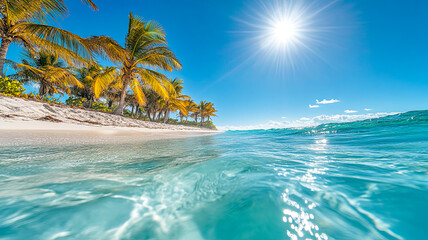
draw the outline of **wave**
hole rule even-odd
[[[336,123],[327,123],[318,125],[313,127],[295,128],[285,128],[267,129],[247,130],[242,132],[250,132],[254,133],[258,132],[263,133],[280,133],[289,135],[300,134],[310,135],[315,134],[321,134],[336,133],[345,131],[360,130],[366,130],[371,128],[384,127],[396,127],[400,126],[421,125],[428,125],[428,110],[421,110],[419,111],[412,111],[390,115],[383,117],[350,122]]]

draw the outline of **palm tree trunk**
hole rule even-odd
[[[138,119],[140,117],[141,113],[140,105],[138,103],[137,106],[135,114],[135,118]]]
[[[4,75],[4,65],[6,60],[6,56],[9,46],[11,42],[10,40],[2,39],[0,49],[0,76],[3,77]]]
[[[43,100],[45,96],[47,93],[46,85],[43,83],[43,81],[40,82],[39,91],[39,95],[42,100]]]
[[[135,105],[135,109],[133,115],[134,118],[136,118],[138,109],[138,107],[139,106]]]
[[[133,105],[132,105],[130,117],[133,118],[134,114],[134,110],[135,106]]]
[[[129,79],[126,79],[123,84],[123,89],[122,87],[121,95],[118,108],[115,110],[114,114],[117,115],[123,115],[124,103],[125,103],[126,91],[129,83]]]
[[[170,109],[167,109],[165,113],[164,122],[165,123],[167,123],[168,119],[169,119]]]
[[[146,113],[148,117],[149,121],[152,121],[151,116],[151,112],[149,108],[148,108]]]

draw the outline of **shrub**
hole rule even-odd
[[[93,102],[92,107],[93,110],[105,112],[109,112],[110,110],[104,103],[100,102]]]
[[[43,101],[50,103],[62,104],[61,103],[61,102],[59,98],[55,98],[51,96],[47,96],[43,98]]]
[[[216,130],[216,128],[212,121],[205,121],[207,122],[202,122],[204,123],[200,126],[202,127],[210,129],[212,129]]]
[[[188,121],[184,120],[181,122],[180,122],[176,119],[169,119],[168,122],[168,124],[182,125],[186,126],[197,127],[201,127],[205,128],[212,129],[216,130],[216,128],[212,121],[205,121],[201,126],[201,123],[200,122],[196,123],[195,121]]]
[[[25,89],[22,85],[18,80],[9,79],[8,77],[0,77],[0,93],[4,94],[5,95],[12,96],[16,97],[21,95],[25,90]]]
[[[66,101],[66,104],[72,106],[82,107],[87,100],[84,98],[78,97],[78,98],[70,96]]]
[[[131,113],[132,114],[130,110],[126,109],[123,109],[123,115],[129,117],[131,117]]]

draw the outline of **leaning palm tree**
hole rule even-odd
[[[71,73],[69,69],[65,67],[63,62],[55,55],[50,54],[43,51],[35,53],[26,52],[24,56],[25,56],[21,63],[10,62],[10,63],[17,73],[9,76],[19,79],[23,82],[33,82],[39,84],[39,95],[43,98],[44,96],[59,93],[64,93],[70,94],[70,90],[72,86],[83,87],[82,83]]]
[[[50,53],[54,53],[69,63],[78,64],[92,62],[94,54],[109,55],[115,54],[106,52],[104,47],[115,43],[111,39],[104,37],[98,37],[82,38],[72,33],[56,27],[50,26],[48,22],[53,22],[57,19],[65,16],[68,11],[63,0],[0,0],[0,36],[1,40],[0,51],[0,75],[3,76],[3,70],[9,46],[14,43],[32,51],[37,51],[41,49]],[[91,0],[81,0],[96,10],[96,7]]]
[[[181,69],[181,64],[173,53],[168,48],[163,29],[157,24],[153,22],[145,22],[140,18],[130,13],[129,18],[129,24],[124,47],[112,43],[107,51],[110,58],[114,61],[120,64],[120,73],[118,78],[122,84],[121,91],[121,96],[118,107],[114,113],[122,115],[125,102],[126,93],[129,86],[139,104],[144,105],[146,101],[143,87],[150,88],[164,99],[168,99],[168,93],[167,89],[172,87],[166,76],[156,71],[159,70],[171,71],[175,69]]]

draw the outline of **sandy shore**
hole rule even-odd
[[[28,141],[32,142],[39,138],[49,137],[51,139],[75,138],[85,142],[98,141],[117,141],[148,140],[186,137],[220,133],[220,131],[177,125],[172,125],[138,120],[106,113],[98,112],[66,106],[33,101],[19,98],[8,97],[0,95],[0,144],[6,144],[14,139],[17,141]]]

